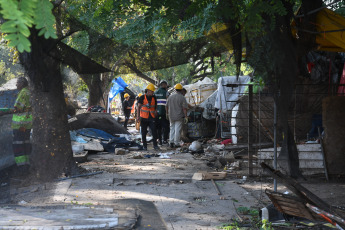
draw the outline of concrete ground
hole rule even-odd
[[[112,153],[105,153],[89,155],[88,161],[80,165],[84,168],[94,172],[104,172],[88,177],[79,177],[51,183],[31,185],[24,187],[15,187],[11,189],[12,203],[25,205],[52,204],[97,205],[108,205],[128,199],[138,199],[153,202],[164,221],[168,229],[215,229],[222,224],[237,216],[235,208],[242,206],[249,207],[257,205],[257,199],[244,189],[232,178],[216,181],[222,195],[218,195],[211,181],[193,181],[192,177],[195,172],[202,170],[209,171],[204,161],[194,159],[191,154],[174,152],[169,160],[157,157],[134,159],[147,154],[173,152],[165,147],[160,151],[153,151],[150,144],[148,152],[131,152],[125,155],[116,155]],[[147,229],[162,229],[161,227],[155,228],[155,217],[143,221],[153,220],[153,224],[145,222]]]
[[[211,181],[193,181],[192,177],[195,172],[202,171],[213,171],[206,164],[207,162],[187,153],[181,153],[163,146],[160,151],[154,151],[152,144],[148,144],[148,151],[131,151],[124,155],[116,155],[112,153],[99,152],[89,155],[87,162],[80,164],[81,167],[97,174],[85,177],[79,177],[42,184],[33,184],[25,186],[12,186],[11,191],[12,203],[25,206],[51,204],[82,205],[112,205],[118,209],[119,213],[128,213],[128,210],[135,210],[138,222],[133,229],[182,229],[186,230],[193,229],[216,229],[223,224],[231,222],[231,218],[238,218],[237,207],[244,207],[260,209],[271,203],[264,192],[266,188],[273,190],[273,180],[263,177],[248,178],[245,182],[241,177],[246,174],[246,169],[239,170],[229,173],[226,179],[215,181],[222,194],[219,195]],[[318,180],[302,182],[302,184],[328,203],[345,206],[344,183],[322,182]],[[284,192],[288,190],[279,183],[278,192]],[[168,158],[153,157],[156,154],[165,154]]]

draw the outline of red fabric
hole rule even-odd
[[[310,74],[312,70],[315,65],[314,63],[310,62],[308,63],[307,64],[308,71]]]
[[[222,141],[221,144],[225,145],[230,144],[232,144],[232,139],[226,139]]]
[[[338,89],[338,96],[345,96],[345,65],[344,63],[343,72],[340,80],[340,84],[343,84],[343,86],[339,86]]]

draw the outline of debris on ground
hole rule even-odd
[[[93,128],[101,130],[108,133],[112,135],[121,134],[129,134],[124,127],[119,124],[110,114],[106,113],[83,113],[75,116],[69,119],[69,122],[70,130],[76,130],[84,128]]]
[[[264,163],[261,163],[261,167],[274,178],[291,190],[295,195],[291,195],[267,190],[265,192],[272,202],[273,204],[281,213],[292,216],[306,219],[313,222],[327,222],[339,229],[345,228],[345,212],[341,209],[335,208],[330,205],[293,179],[283,174],[279,171],[273,169]]]
[[[121,148],[116,148],[115,151],[115,155],[126,155],[124,154],[128,153],[125,149]]]

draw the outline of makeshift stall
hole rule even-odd
[[[185,96],[187,101],[190,105],[194,106],[198,105],[204,101],[216,90],[217,90],[217,84],[209,78],[205,77],[202,81],[199,81],[193,84],[183,86],[187,91],[186,95]]]
[[[235,76],[226,76],[218,79],[218,89],[216,98],[215,103],[215,108],[219,109],[219,118],[220,128],[222,138],[232,138],[233,143],[237,144],[237,138],[235,126],[236,124],[236,115],[238,110],[237,104],[239,99],[244,93],[250,80],[250,76],[239,76],[238,78]]]
[[[201,81],[199,81],[193,84],[183,86],[187,91],[185,96],[188,103],[193,106],[197,106],[203,108],[203,111],[197,111],[193,110],[189,111],[189,121],[187,125],[188,129],[188,136],[193,139],[197,139],[201,137],[213,136],[215,132],[215,117],[214,104],[216,95],[215,92],[217,89],[217,84],[210,79],[206,78]]]

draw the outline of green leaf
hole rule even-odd
[[[17,47],[18,51],[22,53],[23,51],[24,53],[24,45],[20,43],[19,43]]]
[[[30,31],[28,27],[24,24],[18,24],[18,28],[20,33],[27,37],[30,35]]]
[[[55,22],[55,18],[52,12],[53,4],[48,0],[37,0],[37,6],[35,9],[34,20],[35,28],[39,30],[40,30],[39,35],[39,36],[44,35],[45,38],[57,38],[57,36],[54,28]]]
[[[3,23],[0,28],[1,28],[2,33],[13,33],[17,32],[16,23],[15,21],[8,21],[4,23]]]
[[[34,20],[33,18],[35,13],[35,9],[37,6],[37,0],[21,0],[19,3],[18,7],[21,11],[23,13],[23,17],[25,20],[25,24],[29,27],[31,27],[34,22]]]

